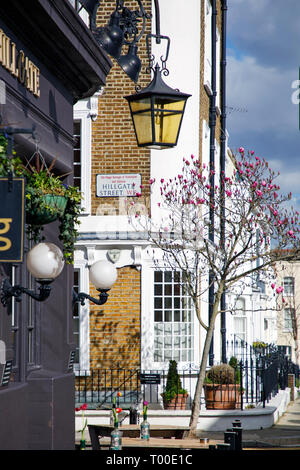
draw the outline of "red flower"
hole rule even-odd
[[[85,402],[81,407],[82,410],[86,410],[87,409],[87,405]]]

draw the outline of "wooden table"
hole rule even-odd
[[[223,442],[221,441],[211,441],[204,443],[200,442],[200,439],[191,439],[187,438],[183,439],[161,438],[150,437],[149,441],[138,438],[134,438],[122,437],[122,449],[129,448],[154,448],[193,449],[208,449],[210,445],[216,445]]]
[[[183,438],[188,432],[190,428],[186,426],[172,426],[150,425],[150,432],[151,440],[161,438],[157,443],[162,443],[161,447],[169,441],[176,441],[174,448]],[[110,437],[111,433],[114,429],[113,425],[88,425],[89,434],[93,450],[101,450],[101,438],[106,437]],[[148,442],[140,439],[140,425],[122,425],[119,429],[122,433],[122,441],[129,438],[128,445],[132,442],[136,444],[139,440],[141,443]],[[157,441],[153,441],[154,444]]]

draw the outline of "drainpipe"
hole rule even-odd
[[[209,122],[210,132],[210,170],[214,170],[215,166],[215,139],[216,117],[216,19],[217,13],[216,4],[216,0],[212,0],[212,58],[211,81],[212,93],[210,97]],[[214,243],[214,208],[212,206],[214,202],[214,189],[215,181],[214,174],[210,174],[210,181],[211,190],[210,201],[210,217],[209,240]],[[211,319],[213,310],[214,294],[214,276],[212,271],[210,271],[209,276],[209,323]],[[214,337],[212,337],[209,354],[209,365],[213,365],[214,357],[214,344],[213,346]]]
[[[225,163],[226,159],[226,38],[227,30],[226,32],[227,20],[227,0],[222,0],[221,10],[222,12],[222,22],[221,43],[222,47],[221,52],[221,83],[220,87],[221,91],[221,125],[220,148],[220,175],[225,174],[226,167]],[[225,311],[226,305],[226,296],[224,291],[221,297],[221,354],[223,364],[227,362],[226,351],[226,315]],[[221,227],[221,245],[225,246],[225,208],[223,204],[222,212]],[[222,190],[221,200],[224,201],[224,192],[225,188],[220,184],[221,192]]]

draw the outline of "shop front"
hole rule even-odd
[[[111,63],[95,41],[91,33],[70,2],[61,0],[36,0],[29,2],[11,1],[0,4],[0,131],[13,145],[13,150],[25,163],[38,152],[49,167],[55,158],[54,173],[63,176],[64,184],[73,184],[73,105],[80,99],[93,95],[105,82]],[[0,449],[27,450],[74,449],[74,379],[72,360],[75,347],[73,343],[72,302],[73,266],[65,263],[64,269],[51,286],[51,293],[45,301],[38,301],[25,294],[4,304],[0,302]],[[0,213],[0,283],[8,279],[12,285],[19,285],[34,290],[38,288],[26,267],[26,256],[32,245],[22,230],[24,212],[18,203],[14,213],[12,208]],[[45,225],[43,235],[46,241],[60,246],[58,221]],[[4,221],[15,217],[19,219],[19,231],[10,234],[10,225]],[[5,256],[5,250],[8,246],[19,247],[19,256]],[[13,191],[17,191],[17,184],[13,183]],[[4,192],[1,205],[7,199]]]

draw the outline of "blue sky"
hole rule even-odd
[[[283,193],[293,192],[292,204],[300,211],[300,152],[299,105],[292,102],[292,95],[296,90],[292,87],[294,81],[299,79],[300,55],[300,0],[228,0],[227,49],[227,127],[229,134],[229,145],[235,152],[241,145],[246,149],[252,149],[269,162],[272,169],[281,172],[278,181]]]

